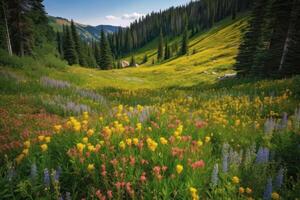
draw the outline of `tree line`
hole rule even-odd
[[[255,0],[253,6],[249,25],[245,33],[239,49],[239,53],[236,59],[237,61],[235,67],[240,77],[245,76],[276,77],[284,77],[296,74],[300,74],[300,0]]]
[[[181,35],[185,32],[186,28],[191,31],[191,36],[192,36],[202,30],[210,28],[217,22],[229,16],[235,19],[237,13],[249,9],[252,1],[250,0],[202,0],[200,1],[194,1],[182,6],[176,7],[172,7],[164,11],[157,12],[153,12],[135,21],[127,28],[122,28],[117,32],[108,36],[108,38],[113,53],[116,58],[132,53],[135,50],[143,46],[154,39],[160,36],[161,32],[164,36],[173,37]]]
[[[102,29],[101,34],[100,41],[96,41],[88,42],[84,41],[80,38],[76,28],[75,24],[72,19],[70,26],[63,26],[63,33],[57,32],[57,48],[61,57],[67,61],[71,65],[78,64],[82,66],[98,67],[104,70],[111,69],[114,67],[113,58],[108,40],[107,39],[106,35]]]

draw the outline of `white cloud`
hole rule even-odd
[[[140,13],[134,12],[130,14],[124,14],[122,17],[122,19],[127,20],[134,20],[139,18],[145,15]]]
[[[118,17],[111,15],[109,15],[105,17],[105,19],[110,20],[115,20],[120,19]]]

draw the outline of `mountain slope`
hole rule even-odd
[[[233,73],[232,66],[235,62],[235,57],[237,54],[241,36],[241,31],[247,26],[248,18],[246,15],[234,21],[228,18],[217,24],[214,28],[195,36],[191,39],[189,44],[191,53],[195,48],[196,54],[174,58],[158,65],[151,66],[152,57],[156,59],[156,40],[134,53],[139,63],[146,52],[149,56],[149,60],[146,64],[136,68],[129,68],[121,70],[117,70],[103,71],[92,69],[77,67],[70,67],[67,71],[68,77],[65,73],[55,72],[54,78],[72,81],[77,77],[77,83],[84,87],[93,88],[114,87],[126,89],[155,88],[177,86],[193,86],[204,82],[207,84],[214,83],[217,78],[227,73]],[[178,37],[175,41],[181,40]],[[127,60],[131,59],[128,56]]]
[[[116,26],[108,25],[99,25],[97,26],[85,25],[78,23],[75,22],[78,32],[82,39],[87,40],[96,40],[98,39],[100,35],[100,31],[103,29],[106,33],[112,33],[117,31],[120,27]],[[48,16],[49,20],[49,23],[54,30],[57,31],[61,32],[62,30],[63,25],[70,25],[71,22],[69,20],[59,17]]]

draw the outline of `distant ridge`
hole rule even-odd
[[[79,34],[83,40],[88,40],[86,41],[93,40],[98,40],[100,35],[100,31],[103,29],[106,33],[112,33],[116,32],[121,28],[123,28],[119,26],[105,25],[92,26],[90,25],[81,24],[74,21],[77,28]],[[70,25],[71,21],[67,19],[60,17],[48,16],[49,20],[49,24],[53,27],[54,31],[57,31],[62,32],[62,29],[63,25]]]

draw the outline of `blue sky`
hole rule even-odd
[[[174,6],[185,4],[191,1],[189,0],[44,0],[44,4],[47,12],[50,15],[63,17],[68,19],[72,19],[77,22],[84,24],[94,25],[105,24],[118,25],[125,26],[129,25],[131,21],[145,14],[155,11],[163,10],[169,7]]]

